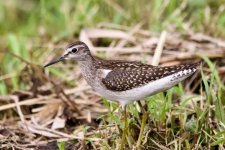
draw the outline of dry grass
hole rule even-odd
[[[150,114],[144,133],[142,144],[147,149],[192,149],[218,148],[223,149],[224,145],[224,132],[225,128],[224,107],[225,59],[225,41],[210,37],[200,33],[193,33],[188,27],[183,34],[176,32],[163,32],[160,36],[143,30],[139,24],[131,28],[124,26],[114,28],[113,25],[102,25],[97,28],[87,29],[83,29],[80,35],[80,39],[88,44],[92,52],[97,56],[108,59],[112,58],[132,60],[163,65],[173,65],[202,59],[206,62],[200,71],[185,82],[183,89],[181,84],[166,93],[161,93],[146,100]],[[104,100],[104,105],[102,105],[101,97],[92,91],[82,78],[77,65],[65,64],[57,64],[54,69],[44,70],[41,66],[25,61],[16,54],[12,53],[13,56],[18,58],[26,64],[19,75],[23,76],[25,74],[31,88],[30,90],[22,90],[16,91],[6,96],[0,96],[1,125],[0,133],[1,143],[0,147],[5,149],[14,148],[20,149],[35,148],[51,148],[59,146],[62,149],[72,148],[87,149],[105,149],[118,148],[121,131],[123,125],[120,121],[120,109],[118,105]],[[132,149],[139,131],[140,121],[140,109],[137,103],[129,106],[130,117],[129,124],[129,133],[127,137],[128,148]],[[63,71],[69,70],[65,73],[66,77],[53,77],[55,70]],[[57,54],[51,53],[45,61],[51,60]],[[69,82],[76,82],[76,86],[70,88]],[[208,57],[216,63],[216,67],[210,62]],[[60,44],[53,47],[64,47]],[[3,79],[11,77],[0,77]],[[62,81],[66,78],[66,82]]]
[[[10,0],[8,1],[0,1],[0,83],[0,149],[118,149],[121,139],[121,130],[124,125],[121,121],[121,110],[118,104],[109,102],[93,92],[83,79],[79,68],[75,62],[69,61],[55,65],[47,70],[43,70],[43,65],[61,54],[65,45],[72,41],[80,39],[87,43],[95,56],[105,59],[123,59],[135,61],[141,61],[149,64],[172,65],[200,60],[204,63],[200,71],[182,83],[167,91],[145,99],[149,114],[142,139],[142,149],[225,149],[225,114],[224,110],[225,102],[225,43],[224,39],[225,35],[224,25],[225,9],[224,0],[203,1],[199,0],[164,0],[143,0],[139,1],[135,0],[56,0],[52,1],[42,0],[38,1],[32,0]],[[142,116],[139,105],[135,103],[128,106],[129,122],[129,131],[127,135],[126,149],[135,149]]]

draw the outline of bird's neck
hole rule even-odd
[[[80,61],[78,61],[78,63],[81,69],[82,74],[86,81],[87,81],[90,85],[92,81],[93,83],[93,78],[94,78],[96,73],[96,69],[94,65],[95,61],[95,59],[91,56],[87,56],[87,59]]]
[[[95,59],[90,55],[86,55],[85,57],[87,57],[85,59],[81,60],[78,61],[79,66],[82,68],[87,68],[91,69],[88,67],[92,67],[94,64]]]

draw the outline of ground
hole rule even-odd
[[[150,1],[144,0],[140,2],[126,0],[122,2],[105,0],[91,1],[68,1],[64,0],[44,1],[9,0],[11,1],[0,2],[0,31],[1,35],[0,46],[0,137],[0,149],[7,149],[106,149],[118,149],[121,142],[122,129],[124,125],[121,107],[116,103],[111,102],[103,98],[92,90],[86,83],[82,77],[78,66],[75,62],[69,61],[59,63],[48,69],[43,68],[44,64],[63,53],[63,48],[71,41],[81,40],[91,45],[91,52],[102,59],[117,59],[139,61],[145,63],[166,66],[202,60],[201,69],[188,79],[167,91],[159,93],[141,101],[149,113],[139,149],[225,149],[225,115],[224,111],[225,99],[225,43],[224,22],[225,14],[223,1],[199,1],[186,0],[181,3],[177,1]],[[140,128],[142,115],[139,103],[128,104],[129,127],[126,142],[126,149],[135,149]]]

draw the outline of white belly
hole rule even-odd
[[[122,106],[123,106],[134,101],[141,100],[146,97],[150,96],[159,92],[164,91],[170,88],[178,83],[191,75],[192,73],[183,76],[179,76],[177,75],[182,73],[181,72],[177,72],[177,73],[171,75],[151,82],[143,86],[135,88],[125,91],[113,91],[107,90],[104,86],[100,85],[94,87],[95,91],[102,95],[104,97],[112,101],[116,101],[120,102]]]

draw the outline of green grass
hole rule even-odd
[[[225,87],[222,83],[215,68],[215,66],[208,58],[201,54],[200,56],[206,63],[209,66],[211,74],[207,75],[201,71],[201,82],[198,95],[192,96],[187,98],[183,98],[184,91],[181,84],[172,88],[165,93],[160,93],[145,99],[148,106],[149,115],[142,140],[147,142],[143,146],[146,148],[161,148],[151,141],[155,141],[160,145],[167,145],[167,148],[172,149],[189,149],[198,148],[217,149],[220,144],[220,148],[224,146],[225,137],[224,126],[224,116],[225,118],[224,107],[225,101],[223,93]],[[105,129],[109,130],[108,123],[112,124],[113,123],[117,125],[115,130],[113,126],[113,135],[109,136],[105,135],[107,132],[101,135],[104,140],[100,144],[109,146],[113,149],[117,149],[119,146],[118,136],[120,137],[119,131],[123,128],[124,122],[119,121],[122,119],[121,113],[115,113],[117,109],[120,109],[119,105],[104,100],[104,104],[112,111],[107,116],[105,125]],[[136,143],[141,122],[140,108],[136,103],[127,105],[130,116],[129,121],[129,130],[127,138],[128,145],[128,149],[131,149]],[[179,103],[173,102],[175,94],[182,101]],[[196,98],[200,99],[198,104],[194,99]]]
[[[47,44],[55,44],[64,41],[76,38],[78,35],[80,30],[85,27],[95,27],[98,23],[107,22],[131,26],[135,25],[140,22],[144,23],[143,27],[151,31],[158,32],[169,27],[173,24],[183,33],[184,27],[184,22],[190,22],[190,27],[194,30],[215,36],[223,38],[225,37],[225,32],[224,28],[225,22],[225,11],[222,9],[224,5],[224,1],[220,0],[213,1],[207,0],[206,1],[200,0],[195,1],[191,0],[184,1],[172,0],[166,2],[159,0],[150,1],[146,0],[139,1],[133,0],[117,1],[101,0],[88,0],[84,1],[80,0],[59,0],[51,1],[43,0],[37,1],[33,0],[29,1],[21,0],[12,0],[8,1],[0,1],[0,25],[1,43],[0,41],[1,63],[0,74],[12,76],[7,80],[0,80],[0,94],[6,94],[16,89],[26,88],[26,86],[22,84],[18,84],[19,80],[19,74],[24,68],[26,64],[11,55],[10,56],[10,51],[20,56],[24,59],[33,63],[42,65],[51,48]],[[59,76],[59,73],[55,71],[53,72]]]
[[[64,150],[65,148],[65,142],[63,141],[61,142],[56,143],[58,144],[58,146],[59,150]]]
[[[191,149],[195,147],[196,149],[201,148],[218,149],[217,145],[223,146],[225,139],[224,124],[224,94],[221,98],[224,87],[219,78],[214,64],[204,56],[202,56],[210,67],[211,71],[211,75],[209,79],[206,79],[206,75],[202,72],[201,73],[202,78],[201,87],[198,95],[182,99],[183,91],[181,84],[167,91],[166,94],[162,93],[157,94],[146,99],[149,113],[148,122],[145,128],[143,140],[147,142],[143,145],[146,148],[150,148],[155,147],[156,149],[161,147],[156,147],[152,140],[156,141],[162,145],[169,145],[168,148],[173,149]],[[140,109],[138,105],[134,104],[131,104],[127,106],[130,114],[129,124],[128,143],[129,150],[136,144],[138,133],[139,129],[141,122]],[[119,125],[118,127],[123,128],[123,122],[120,121],[121,116],[111,113],[120,107],[112,103],[107,102],[106,106],[108,106],[112,112],[108,114],[109,117],[107,121]],[[114,135],[106,139],[104,143],[108,143],[112,140],[115,145],[111,145],[113,149],[119,148],[118,147],[117,143],[118,133],[116,129]],[[181,99],[181,103],[173,103],[174,95],[178,95]],[[200,98],[203,105],[194,102],[194,98]],[[206,93],[201,89],[205,88]],[[205,96],[204,100],[202,96]],[[194,107],[190,107],[191,104]]]
[[[89,27],[95,27],[98,23],[107,22],[130,26],[143,22],[143,28],[155,32],[159,32],[165,29],[169,29],[172,25],[176,27],[178,31],[184,32],[185,23],[189,23],[191,29],[197,32],[202,32],[206,34],[221,38],[225,38],[225,19],[224,0],[170,0],[166,1],[160,0],[143,0],[139,1],[135,0],[65,0],[42,0],[38,1],[34,0],[10,0],[6,1],[0,1],[0,74],[1,78],[0,83],[0,95],[6,95],[20,89],[30,89],[31,85],[29,75],[33,73],[27,64],[30,63],[38,67],[42,66],[53,47],[50,45],[58,45],[63,42],[73,40],[77,38],[81,29]],[[145,146],[150,149],[153,147],[158,148],[154,141],[161,145],[167,145],[171,149],[182,149],[203,148],[216,149],[225,142],[225,133],[224,129],[225,119],[224,111],[225,101],[225,97],[224,92],[225,88],[220,79],[214,63],[202,54],[199,55],[207,64],[211,74],[206,74],[202,70],[201,75],[202,80],[200,85],[199,94],[195,96],[186,98],[182,97],[185,93],[181,84],[169,90],[165,93],[160,93],[145,100],[148,106],[149,116],[148,121],[144,131],[143,142],[146,141]],[[125,125],[121,120],[121,115],[118,104],[112,103],[104,99],[104,105],[108,107],[111,111],[105,116],[100,116],[103,121],[105,134],[99,133],[93,136],[104,139],[100,143],[94,141],[86,140],[93,148],[102,146],[105,149],[114,149],[119,147],[121,132],[121,128]],[[136,102],[128,106],[129,116],[129,132],[127,138],[128,144],[128,148],[132,148],[137,139],[141,119],[140,108]],[[50,68],[50,73],[64,81],[68,87],[75,86],[68,82],[66,76],[70,70],[64,70],[63,73],[56,68]],[[181,103],[174,105],[174,95],[181,99]],[[58,144],[59,149],[64,149],[65,143],[60,141]],[[201,98],[200,104],[194,103],[194,98]],[[108,127],[108,123],[115,124],[115,127]],[[109,134],[108,130],[114,131]],[[40,80],[42,79],[37,75]]]

